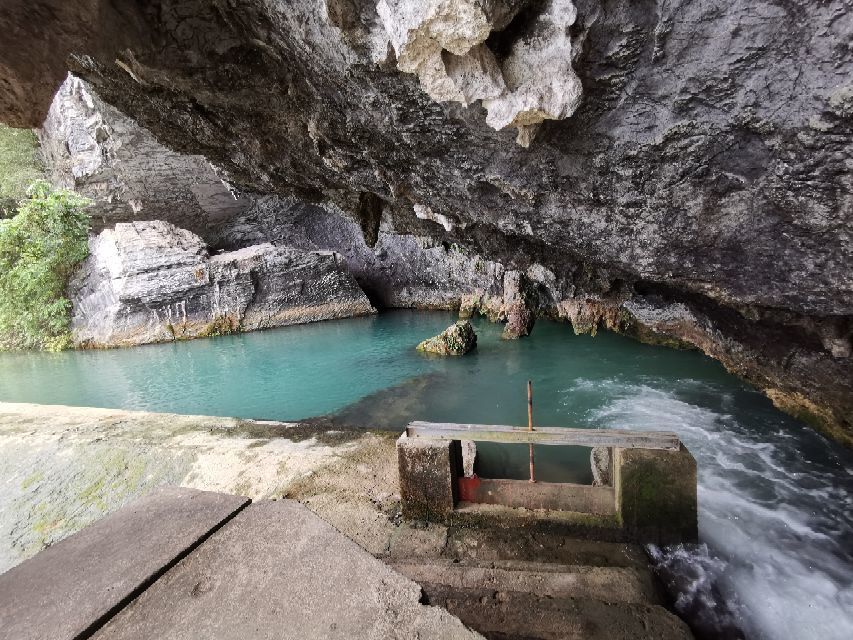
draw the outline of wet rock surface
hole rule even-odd
[[[438,355],[449,355],[460,356],[469,352],[475,348],[477,343],[477,337],[472,325],[469,321],[458,321],[436,336],[423,341],[417,345],[417,350]]]
[[[267,243],[210,256],[204,243],[198,236],[163,221],[120,223],[91,240],[89,256],[71,285],[73,310],[72,329],[75,343],[84,347],[124,346],[230,333],[372,313],[373,309],[366,297],[332,252],[304,252]]]
[[[574,318],[580,331],[617,323],[600,318],[601,305],[615,311],[626,299],[691,313],[694,324],[680,323],[679,340],[699,347],[768,392],[779,405],[850,437],[853,402],[851,350],[851,135],[853,53],[847,45],[853,14],[843,0],[821,3],[738,0],[720,8],[691,2],[575,2],[572,24],[568,2],[457,3],[353,0],[276,4],[256,0],[236,6],[195,1],[149,3],[39,0],[7,3],[0,17],[3,28],[0,117],[14,124],[41,124],[52,92],[70,65],[100,99],[138,120],[159,141],[178,151],[207,157],[241,190],[338,207],[364,236],[364,276],[393,304],[453,306],[464,294],[502,297],[500,268],[534,275],[539,297],[535,312]],[[568,78],[571,69],[584,91],[575,111],[544,122],[518,146],[513,126],[496,132],[488,122],[495,112],[484,96],[534,83],[536,73]],[[33,39],[33,15],[51,45],[28,57],[21,53]],[[280,209],[251,212],[262,229],[274,229],[283,216]],[[567,23],[549,31],[546,23],[558,5]],[[458,92],[446,101],[425,79]],[[448,4],[456,5],[450,23],[435,23]],[[415,247],[415,267],[405,265],[406,244]],[[539,64],[513,66],[535,50]],[[470,267],[479,263],[486,265],[486,278]]]
[[[507,321],[502,335],[503,339],[515,339],[529,335],[533,328],[535,322],[534,305],[530,298],[530,284],[524,274],[517,272],[508,272],[504,279],[504,293],[503,310],[506,315]]]

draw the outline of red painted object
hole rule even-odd
[[[462,477],[458,479],[459,493],[459,500],[467,502],[476,502],[479,490],[480,480],[478,476],[475,474],[470,477]]]

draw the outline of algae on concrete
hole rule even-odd
[[[359,443],[352,433],[326,435],[324,427],[298,427],[289,432],[285,423],[255,423],[228,418],[146,413],[115,410],[0,403],[0,505],[0,573],[162,484],[170,484],[215,491],[244,494],[256,499],[280,496],[290,484],[317,469],[330,464]]]

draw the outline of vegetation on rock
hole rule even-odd
[[[0,124],[0,218],[10,218],[14,213],[19,201],[25,198],[28,186],[43,176],[44,171],[38,150],[38,143],[35,135],[30,129],[16,129]]]
[[[69,191],[54,190],[45,181],[38,181],[28,189],[28,199],[22,201],[16,214],[12,218],[0,220],[0,350],[40,349],[50,351],[62,350],[71,346],[70,323],[70,303],[65,294],[67,284],[75,268],[88,254],[87,236],[89,219],[85,209],[89,201]]]

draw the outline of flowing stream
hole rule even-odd
[[[343,424],[402,429],[410,419],[526,425],[526,380],[533,380],[536,425],[557,426],[675,430],[696,458],[699,470],[700,545],[648,550],[679,596],[676,607],[713,636],[728,637],[739,627],[750,639],[843,640],[853,639],[853,454],[775,409],[765,397],[725,372],[719,364],[699,354],[643,345],[617,335],[575,336],[570,327],[540,320],[530,338],[509,342],[500,340],[501,327],[477,319],[478,349],[464,358],[433,358],[416,352],[413,345],[449,325],[451,314],[399,311],[373,317],[327,322],[236,336],[111,351],[0,356],[0,400],[286,420],[321,416]],[[537,446],[537,472],[540,479],[589,482],[588,449]],[[527,448],[482,446],[482,476],[525,478]]]

